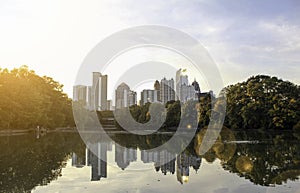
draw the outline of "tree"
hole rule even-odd
[[[290,82],[273,77],[261,75],[249,78],[246,82],[239,83],[235,85],[228,86],[226,89],[227,103],[227,115],[225,124],[231,128],[236,129],[292,129],[300,119],[300,103],[299,99],[300,95],[300,87]]]
[[[50,128],[75,125],[74,124],[72,113],[71,99],[63,92],[63,86],[51,78],[46,76],[41,77],[36,75],[34,71],[29,70],[27,66],[21,66],[20,68],[9,71],[8,69],[0,69],[0,129],[27,129],[39,126]]]

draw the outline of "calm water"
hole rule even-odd
[[[119,144],[103,141],[92,141],[87,145],[83,143],[79,135],[75,133],[49,133],[38,138],[35,133],[16,136],[0,136],[0,192],[93,192],[116,193],[127,192],[131,193],[188,192],[192,193],[199,192],[227,193],[232,192],[240,193],[255,192],[300,192],[300,182],[298,178],[300,174],[300,135],[292,132],[279,132],[271,134],[256,131],[248,132],[239,132],[223,131],[219,139],[209,152],[202,156],[197,156],[197,140],[192,141],[189,147],[180,154],[164,151],[159,152],[147,151],[147,147],[151,147],[168,139],[170,134],[162,134],[144,137],[125,134],[112,134],[111,137]],[[94,150],[96,155],[89,150]]]

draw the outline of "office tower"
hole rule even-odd
[[[189,85],[188,78],[188,76],[183,74],[186,70],[179,69],[176,73],[176,98],[182,103],[184,103],[188,101],[189,100],[199,100],[200,94],[200,88],[198,82],[196,82],[196,80],[191,84],[193,85]],[[196,87],[198,88],[195,88]]]
[[[86,106],[87,98],[87,86],[81,85],[75,85],[77,86],[73,86],[73,101],[75,101],[82,102],[84,106],[85,104]]]
[[[93,108],[92,103],[92,86],[88,86],[87,89],[87,106],[89,110],[92,110],[93,109],[92,106]]]
[[[156,90],[152,90],[148,89],[146,91],[146,89],[142,91],[141,94],[141,101],[140,105],[143,105],[147,103],[148,102],[152,103],[159,102],[158,96],[158,92],[160,91]]]
[[[179,92],[180,100],[183,104],[184,103],[190,100],[195,100],[196,93],[194,87],[195,86],[190,85],[186,85],[184,84],[180,86],[180,94]]]
[[[187,75],[183,75],[182,72],[186,70],[178,69],[180,70],[176,71],[176,96],[177,94],[176,99],[181,101],[182,103],[184,95],[182,96],[184,92],[182,89],[183,89],[182,86],[185,85],[187,86],[188,84],[188,77]]]
[[[101,177],[107,178],[107,144],[105,143],[95,143],[93,144],[89,144],[88,156],[88,165],[90,165],[92,169],[91,180],[93,181],[97,181],[101,179]]]
[[[128,101],[127,103],[129,107],[130,106],[137,104],[137,93],[134,91],[129,91],[128,94],[128,98],[127,96]]]
[[[107,75],[103,75],[99,72],[93,72],[93,79],[91,93],[92,104],[93,110],[98,110],[96,111],[102,110],[106,110],[107,108]]]
[[[175,100],[174,82],[174,80],[172,79],[168,80],[165,78],[164,77],[161,81],[160,86],[160,90],[161,102],[163,103],[167,103],[168,101]]]
[[[199,84],[195,79],[194,82],[192,84],[193,88],[194,86],[195,92],[195,98],[198,102],[200,100],[201,90]]]
[[[158,80],[156,80],[154,84],[154,90],[157,91],[157,100],[160,101],[161,101],[160,94],[160,84]]]
[[[160,90],[160,84],[158,80],[156,80],[154,84],[154,89],[156,90]]]
[[[115,97],[115,107],[116,109],[120,109],[126,107],[130,107],[128,106],[135,105],[137,103],[137,99],[136,92],[130,90],[129,86],[127,84],[123,83],[121,83],[117,88],[115,92],[116,92]]]

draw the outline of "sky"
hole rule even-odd
[[[245,80],[252,75],[265,74],[274,76],[300,84],[300,2],[296,0],[277,1],[269,0],[262,1],[258,0],[241,0],[237,1],[233,0],[222,1],[212,0],[207,1],[201,0],[180,1],[174,0],[167,1],[155,0],[151,1],[143,0],[89,0],[85,1],[73,0],[60,1],[56,0],[47,1],[31,0],[23,1],[18,0],[0,1],[0,68],[11,68],[27,65],[31,69],[35,70],[37,74],[50,76],[64,85],[64,91],[71,97],[77,73],[84,59],[92,48],[96,46],[100,41],[114,33],[130,27],[142,25],[160,25],[172,27],[187,33],[198,40],[208,51],[219,69],[224,85],[233,84]]]

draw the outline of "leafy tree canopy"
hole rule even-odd
[[[273,77],[263,75],[259,75],[250,78],[244,82],[229,86],[226,88],[227,104],[227,113],[225,125],[234,129],[292,129],[300,119],[300,87],[290,82]]]
[[[63,86],[51,78],[46,76],[41,77],[36,74],[26,66],[21,66],[20,68],[11,70],[5,69],[0,69],[0,129],[24,129],[33,128],[38,126],[50,128],[73,125],[73,121],[71,101],[65,93],[63,93]]]

